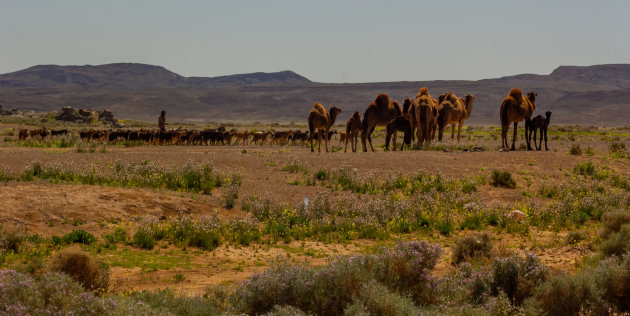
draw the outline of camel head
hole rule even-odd
[[[538,95],[537,93],[533,92],[529,92],[527,95],[528,98],[534,105],[535,101],[535,100]]]
[[[552,112],[550,111],[548,111],[545,113],[547,120],[549,120],[552,114]]]
[[[330,111],[329,109],[330,120],[328,125],[329,127],[333,125],[336,119],[337,115],[341,113],[342,111],[342,110],[334,106],[331,106]]]

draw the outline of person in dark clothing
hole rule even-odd
[[[166,125],[165,118],[165,111],[161,111],[161,114],[158,119],[158,127],[162,132],[166,131],[165,126]]]

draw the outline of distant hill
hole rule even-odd
[[[161,110],[166,110],[168,121],[223,122],[231,121],[262,122],[288,122],[305,123],[307,114],[315,102],[321,102],[327,107],[335,105],[344,110],[337,122],[342,122],[355,111],[362,112],[378,93],[386,93],[398,100],[414,96],[420,87],[426,86],[435,97],[450,90],[461,96],[468,93],[475,94],[476,98],[468,124],[487,124],[498,125],[499,105],[511,87],[517,87],[526,91],[535,91],[539,94],[536,114],[549,110],[553,111],[552,122],[556,124],[573,124],[611,126],[630,125],[630,64],[617,64],[586,66],[560,66],[548,75],[523,74],[499,78],[474,81],[434,81],[345,84],[315,83],[291,71],[272,73],[256,73],[217,77],[183,77],[162,67],[139,64],[110,64],[98,66],[37,66],[0,76],[0,103],[6,108],[46,111],[58,110],[65,105],[81,108],[110,109],[117,117],[154,121]]]

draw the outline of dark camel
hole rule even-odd
[[[545,146],[545,150],[548,151],[547,140],[547,130],[550,122],[550,118],[552,113],[550,110],[545,113],[546,117],[539,115],[533,118],[529,124],[529,138],[532,138],[532,132],[533,134],[533,139],[536,150],[541,150],[542,146],[543,134],[544,136]],[[540,130],[540,140],[538,146],[536,143],[537,130]]]
[[[361,128],[362,122],[361,117],[359,112],[355,112],[347,121],[346,128],[345,146],[344,151],[345,153],[347,150],[348,139],[351,143],[352,152],[356,152],[358,145],[358,135]]]

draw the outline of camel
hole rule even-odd
[[[439,110],[438,121],[439,134],[438,139],[440,142],[442,139],[444,130],[447,125],[451,124],[451,139],[454,139],[455,124],[458,124],[458,129],[457,140],[460,141],[460,136],[463,123],[470,115],[472,110],[472,104],[474,101],[474,95],[469,94],[465,96],[465,99],[456,97],[455,94],[449,91],[443,96],[445,97],[440,96]]]
[[[339,132],[339,146],[343,145],[346,139],[347,135],[347,133],[343,131],[341,132]]]
[[[393,151],[396,151],[397,143],[397,132],[402,131],[404,135],[404,139],[400,149],[402,151],[405,145],[411,145],[412,141],[411,136],[412,138],[413,133],[411,129],[411,125],[409,119],[403,116],[397,118],[393,121],[387,125],[386,129],[385,144],[385,150],[389,150],[389,146],[390,140],[393,137],[392,145]]]
[[[323,137],[324,136],[328,136],[330,127],[334,124],[337,115],[342,112],[338,107],[332,106],[328,112],[324,107],[318,102],[314,104],[312,111],[311,109],[308,119],[309,133],[309,138],[311,146],[311,152],[314,152],[313,145],[313,141],[315,129],[317,129],[319,134],[318,143],[318,152],[321,152],[321,142],[322,138],[324,138],[326,148],[326,152],[328,152],[328,137]]]
[[[507,96],[503,101],[500,108],[500,116],[502,131],[502,148],[508,148],[507,134],[509,129],[509,124],[513,121],[514,127],[513,140],[511,150],[515,150],[515,143],[517,132],[517,126],[520,121],[524,119],[525,121],[525,137],[527,141],[527,149],[532,150],[529,140],[529,133],[528,129],[531,115],[532,115],[536,107],[535,100],[538,94],[534,92],[529,92],[525,98],[521,89],[512,88]]]
[[[274,143],[279,145],[283,144],[287,144],[289,139],[293,137],[295,131],[291,130],[287,131],[279,131],[274,133],[272,139],[270,143],[274,145]]]
[[[346,133],[344,153],[347,149],[348,139],[351,143],[352,152],[356,152],[358,145],[358,135],[361,128],[362,122],[361,116],[359,112],[355,112],[347,121],[346,128]]]
[[[376,126],[385,126],[403,114],[397,101],[390,101],[388,94],[379,94],[372,103],[369,104],[364,113],[361,128],[361,136],[363,151],[367,153],[366,138],[369,142],[372,153],[374,150],[371,139],[371,134]]]
[[[252,142],[256,145],[258,145],[258,141],[260,141],[260,145],[264,145],[264,143],[267,139],[267,138],[271,136],[273,132],[270,130],[271,131],[263,132],[258,132],[252,133],[253,137],[250,142],[250,146]]]
[[[547,130],[550,122],[550,118],[552,113],[550,110],[545,113],[546,117],[539,115],[532,119],[529,125],[529,138],[532,138],[532,132],[533,134],[534,145],[540,152],[542,145],[543,136],[544,134],[545,146],[545,150],[548,151],[547,142]],[[540,130],[540,140],[538,146],[536,143],[536,136],[537,130]]]
[[[436,100],[430,96],[428,88],[424,87],[419,90],[419,91],[413,104],[415,119],[415,123],[418,127],[416,144],[415,147],[418,148],[426,141],[427,146],[433,138],[436,125],[437,127],[438,109]]]

